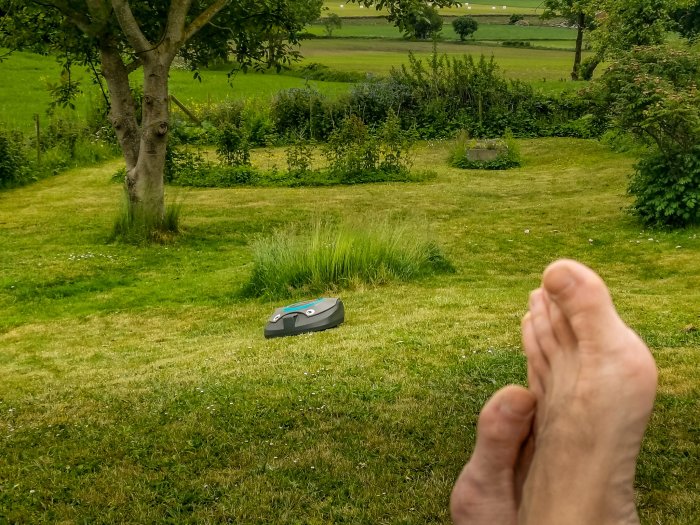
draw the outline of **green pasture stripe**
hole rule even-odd
[[[542,10],[540,1],[534,0],[524,0],[502,1],[498,3],[486,2],[480,1],[475,2],[463,3],[461,7],[457,7],[440,9],[440,13],[445,16],[457,16],[465,14],[504,14],[508,15],[515,14],[525,14],[530,15],[541,14]],[[385,15],[385,11],[377,11],[375,7],[366,8],[362,7],[355,3],[347,2],[343,0],[336,0],[332,1],[324,1],[324,7],[328,9],[323,13],[334,13],[344,17],[366,17],[381,16]],[[506,9],[502,9],[505,4]]]
[[[399,40],[363,39],[313,39],[305,41],[302,46],[302,52],[305,58],[304,62],[318,62],[340,70],[351,71],[364,71],[385,75],[393,67],[408,63],[407,54],[410,49],[418,56],[426,58],[432,53],[432,43]],[[470,45],[469,43],[441,42],[438,46],[438,51],[457,56],[465,54],[493,56],[507,77],[531,81],[554,81],[569,78],[574,56],[573,51],[557,50],[545,50],[482,45]]]
[[[514,40],[530,41],[534,44],[546,40],[572,41],[569,47],[573,47],[573,42],[576,38],[577,31],[571,28],[546,26],[540,25],[523,26],[503,24],[487,24],[481,23],[475,33],[468,40],[484,40],[491,41]],[[333,30],[333,37],[376,38],[402,38],[402,33],[392,24],[382,19],[372,21],[360,20],[362,21],[348,20],[340,29]],[[443,26],[443,30],[440,34],[441,38],[449,40],[460,40],[448,20]],[[309,28],[309,32],[318,35],[326,35],[323,25],[316,23]]]

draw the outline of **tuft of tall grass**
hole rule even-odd
[[[180,232],[179,221],[182,208],[182,203],[176,199],[165,206],[163,217],[148,213],[144,209],[131,206],[125,191],[120,212],[115,221],[109,241],[136,245],[167,242]]]
[[[454,268],[435,243],[404,225],[395,225],[385,222],[377,224],[366,222],[336,224],[325,221],[317,221],[307,226],[296,226],[279,230],[269,237],[259,239],[253,244],[254,260],[253,273],[243,291],[244,295],[251,296],[283,297],[293,295],[299,292],[318,293],[365,284],[378,285],[394,280],[404,281],[439,272],[453,272]]]

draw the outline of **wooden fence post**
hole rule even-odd
[[[33,118],[35,122],[36,141],[37,157],[37,163],[40,164],[41,158],[41,144],[40,123],[40,119],[39,114],[33,114]]]

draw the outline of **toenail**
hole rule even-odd
[[[562,266],[553,271],[547,272],[545,278],[547,291],[552,294],[555,295],[561,294],[571,287],[575,285],[576,280],[569,268]]]

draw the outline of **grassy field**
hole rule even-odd
[[[306,62],[318,62],[339,70],[352,71],[367,71],[377,74],[387,74],[391,68],[408,62],[408,50],[412,51],[418,56],[426,58],[432,53],[433,46],[431,42],[414,42],[399,40],[360,39],[320,39],[305,41],[301,47]],[[438,44],[438,52],[459,56],[465,54],[493,56],[506,77],[541,83],[556,82],[568,78],[573,62],[573,52],[562,50],[540,50],[444,42]]]
[[[526,380],[518,332],[527,297],[545,265],[559,256],[574,257],[595,267],[608,282],[622,315],[651,346],[661,371],[659,394],[638,467],[637,489],[643,524],[694,524],[700,503],[696,470],[700,451],[697,419],[700,378],[700,319],[699,228],[670,233],[644,230],[620,209],[628,204],[624,189],[633,160],[592,141],[549,139],[521,142],[525,166],[508,172],[466,172],[446,167],[447,143],[422,144],[415,166],[437,169],[437,179],[426,183],[302,189],[253,189],[168,191],[182,201],[185,233],[172,244],[139,248],[105,243],[119,206],[121,187],[108,181],[119,163],[68,172],[25,188],[0,192],[0,279],[0,518],[8,523],[174,523],[319,524],[323,523],[404,524],[449,523],[447,504],[451,486],[473,446],[475,417],[484,400],[503,384]],[[237,296],[251,269],[250,241],[288,223],[301,223],[322,213],[339,219],[365,216],[371,221],[387,220],[428,234],[440,244],[458,272],[413,282],[340,291],[347,310],[347,322],[336,330],[288,339],[264,340],[263,325],[276,304]],[[254,162],[263,164],[282,152],[258,151]]]
[[[567,49],[573,49],[575,45],[576,29],[538,25],[540,26],[522,26],[503,24],[489,24],[481,23],[472,37],[468,38],[468,42],[498,42],[510,40],[531,41],[532,45],[538,46],[561,47]],[[333,30],[333,37],[344,38],[383,38],[398,39],[402,38],[402,33],[392,24],[383,19],[349,19],[345,21],[342,28]],[[452,41],[460,41],[449,20],[444,25],[440,35],[442,39]],[[310,33],[322,36],[326,34],[323,25],[318,23],[309,27]]]
[[[456,16],[466,14],[517,14],[538,15],[542,13],[541,0],[519,0],[503,1],[499,3],[489,2],[485,2],[482,0],[475,2],[464,2],[461,7],[457,7],[440,9],[441,14],[448,16]],[[351,3],[344,0],[337,0],[333,1],[325,1],[324,5],[329,13],[335,13],[343,17],[364,17],[381,15],[384,11],[377,11],[375,7],[366,8],[362,7],[355,3]]]
[[[12,82],[3,82],[0,88],[0,123],[12,128],[30,132],[34,127],[32,115],[37,114],[44,118],[50,99],[47,89],[48,83],[56,83],[60,76],[60,66],[53,58],[27,53],[16,53],[0,64],[0,76],[12,78]],[[230,82],[226,70],[202,71],[202,82],[193,80],[191,72],[175,68],[171,70],[170,92],[183,101],[198,103],[222,100],[229,98],[260,98],[266,102],[280,90],[295,87],[303,87],[306,83],[304,79],[284,75],[255,73],[239,74]],[[97,102],[102,95],[84,70],[77,66],[73,73],[74,79],[81,82],[83,93],[76,100],[77,115],[72,115],[70,111],[58,110],[63,116],[84,118],[89,108]],[[331,95],[347,91],[350,86],[346,83],[309,81],[310,85],[322,92]],[[138,75],[134,75],[134,82],[138,81]]]
[[[26,53],[15,53],[0,65],[0,74],[14,80],[0,85],[0,124],[30,133],[34,126],[32,115],[39,114],[43,119],[50,100],[46,85],[57,82],[61,68],[53,58]],[[432,51],[432,43],[384,39],[354,39],[320,39],[303,41],[301,51],[305,58],[301,63],[317,62],[339,70],[387,74],[391,68],[407,62],[409,49],[419,56],[428,57]],[[230,84],[226,70],[203,71],[201,83],[193,80],[191,72],[176,68],[171,71],[170,92],[187,103],[201,103],[229,98],[257,98],[267,101],[280,90],[306,85],[305,79],[284,75],[252,73],[236,75]],[[466,54],[494,56],[506,76],[531,81],[543,88],[556,91],[576,86],[567,81],[574,55],[570,51],[509,48],[500,46],[463,44],[455,42],[439,43],[439,51],[453,55]],[[75,67],[74,79],[80,81],[83,91],[76,101],[77,115],[65,109],[58,112],[68,118],[83,118],[102,95],[84,70]],[[346,83],[309,81],[309,85],[326,94],[333,95],[345,92],[351,87]],[[553,45],[560,41],[548,41]]]

